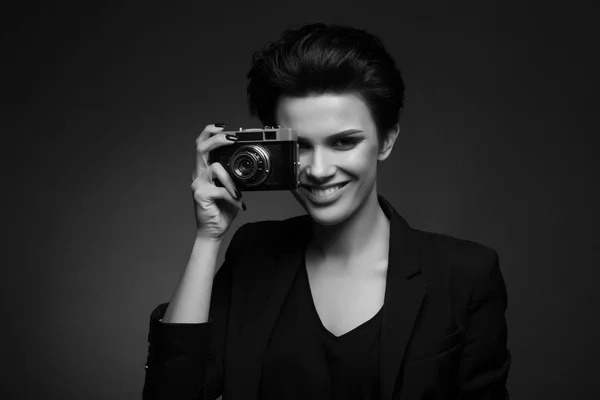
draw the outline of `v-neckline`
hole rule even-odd
[[[344,340],[349,336],[351,336],[355,333],[361,331],[375,319],[379,318],[383,308],[383,305],[373,317],[339,336],[337,336],[326,328],[323,323],[316,307],[312,293],[305,258],[303,258],[302,268],[303,281],[306,295],[311,309],[317,324],[326,335],[335,341],[340,341]]]

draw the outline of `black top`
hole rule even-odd
[[[345,399],[379,399],[378,371],[381,318],[381,309],[374,317],[348,332],[338,337],[331,333],[323,326],[312,299],[304,258],[275,325],[264,359],[261,381],[260,400],[303,399]]]

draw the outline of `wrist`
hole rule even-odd
[[[194,239],[194,243],[197,244],[201,244],[205,246],[215,246],[219,247],[223,241],[223,237],[220,237],[216,238],[209,235],[205,233],[198,231],[197,231]]]

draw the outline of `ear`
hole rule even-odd
[[[384,161],[390,155],[393,148],[395,142],[399,134],[399,124],[397,124],[385,134],[383,142],[380,147],[378,158],[378,161]]]

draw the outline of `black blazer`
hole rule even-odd
[[[381,399],[508,399],[506,383],[511,357],[507,345],[507,329],[505,317],[507,294],[496,251],[473,242],[412,229],[387,201],[379,195],[379,203],[391,222],[388,266],[381,333],[379,374]],[[310,216],[304,215],[281,221],[269,221],[245,224],[235,233],[225,255],[225,260],[214,279],[209,321],[202,324],[170,324],[159,322],[168,304],[159,305],[151,315],[148,354],[143,399],[214,399],[223,393],[223,399],[257,399],[261,372],[261,362],[277,317],[301,260],[310,232]]]

